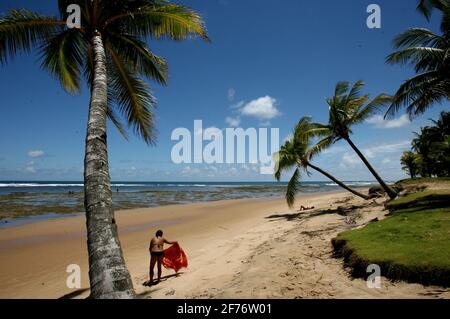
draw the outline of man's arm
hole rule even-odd
[[[164,239],[164,243],[169,244],[175,244],[178,242],[176,241],[169,241],[164,238],[163,241]]]

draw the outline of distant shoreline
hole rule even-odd
[[[281,198],[285,196],[286,187],[284,183],[269,182],[248,184],[250,182],[236,183],[229,183],[219,182],[200,184],[196,182],[179,184],[172,182],[162,184],[155,182],[142,183],[130,182],[126,184],[112,184],[113,201],[115,210],[120,210],[166,206],[195,203],[212,202],[222,200],[266,198]],[[9,184],[0,183],[0,229],[12,227],[32,222],[61,217],[83,214],[84,210],[83,187],[75,182],[67,182],[65,183],[50,181],[39,184],[10,182]],[[299,195],[327,193],[343,190],[331,182],[306,182],[299,188]],[[354,188],[367,188],[373,182],[352,182]]]

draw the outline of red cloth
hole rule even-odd
[[[187,268],[188,264],[188,261],[186,255],[180,246],[179,246],[178,243],[174,244],[170,247],[164,250],[164,254],[162,260],[162,264],[165,268],[170,269],[168,268],[175,270],[175,272],[177,272],[182,268]]]

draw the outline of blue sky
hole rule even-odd
[[[326,97],[332,95],[336,83],[341,80],[355,81],[361,79],[366,81],[366,91],[374,95],[384,92],[393,93],[404,80],[413,74],[409,67],[385,65],[384,59],[392,50],[392,38],[409,27],[426,27],[438,32],[438,15],[429,23],[415,11],[416,0],[390,0],[308,1],[286,0],[277,1],[257,0],[194,0],[177,2],[191,6],[203,15],[212,43],[195,40],[174,43],[167,40],[148,43],[155,53],[167,59],[170,67],[170,80],[167,88],[150,83],[158,101],[157,118],[158,138],[156,147],[150,147],[133,136],[126,142],[113,127],[109,128],[109,148],[111,175],[113,180],[129,181],[244,181],[273,180],[272,176],[262,175],[254,165],[200,164],[173,164],[170,151],[176,142],[170,140],[174,128],[183,127],[193,130],[194,119],[202,120],[204,127],[222,128],[238,125],[243,128],[271,127],[280,129],[281,143],[301,116],[310,115],[317,121],[326,121],[327,113]],[[37,54],[19,56],[0,70],[0,180],[82,180],[85,133],[89,95],[85,88],[79,96],[71,96],[64,92],[51,77],[40,69]],[[361,147],[374,165],[386,179],[392,180],[404,177],[399,164],[400,153],[409,148],[412,132],[429,123],[428,118],[436,118],[447,105],[435,107],[411,123],[401,116],[393,122],[383,122],[376,118],[354,129],[353,141]],[[340,142],[317,159],[316,163],[343,180],[373,180],[371,176],[344,142]],[[56,13],[56,1],[4,0],[0,3],[0,13],[11,8],[25,7],[44,13]],[[370,29],[366,27],[367,7],[371,2],[381,6],[382,29]],[[323,180],[322,176],[314,174],[306,180]]]

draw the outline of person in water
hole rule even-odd
[[[163,257],[164,251],[163,247],[164,243],[169,244],[176,244],[176,241],[170,241],[166,240],[163,236],[163,230],[158,230],[155,235],[155,237],[151,239],[149,249],[151,257],[150,264],[150,279],[149,283],[152,284],[154,275],[154,267],[157,262],[158,270],[158,278],[157,282],[161,281],[161,262]]]

